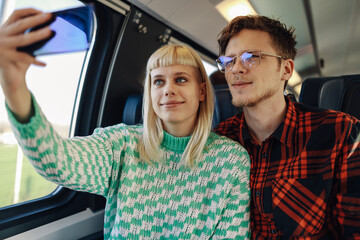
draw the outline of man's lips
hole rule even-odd
[[[252,82],[246,82],[238,81],[240,82],[236,82],[232,83],[232,86],[235,87],[244,87],[248,86],[252,84]]]

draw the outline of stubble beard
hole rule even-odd
[[[254,96],[248,98],[244,97],[239,94],[238,93],[235,97],[233,93],[232,95],[232,104],[236,107],[253,107],[266,100],[275,95],[278,90],[277,88],[273,88],[266,90],[266,91]]]

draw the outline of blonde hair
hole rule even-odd
[[[152,105],[151,96],[151,71],[156,68],[175,65],[181,65],[192,66],[198,68],[201,75],[202,80],[206,85],[206,94],[205,101],[200,101],[198,112],[198,117],[188,144],[183,153],[181,160],[184,165],[192,167],[201,155],[211,130],[214,106],[214,95],[211,83],[208,77],[200,57],[191,47],[183,45],[167,45],[160,48],[151,55],[147,63],[145,83],[144,83],[143,106],[143,133],[139,143],[140,158],[146,162],[150,163],[154,161],[157,162],[161,161],[159,154],[159,147],[163,139],[163,128],[161,120],[155,113]]]

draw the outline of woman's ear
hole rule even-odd
[[[204,82],[200,84],[200,96],[199,100],[201,101],[205,101],[206,97],[206,82]]]
[[[286,59],[284,63],[284,68],[283,72],[282,77],[281,79],[287,81],[291,78],[294,70],[294,61],[291,59]]]

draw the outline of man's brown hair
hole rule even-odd
[[[256,30],[267,32],[272,40],[271,44],[274,48],[277,54],[289,59],[295,60],[294,59],[296,55],[296,50],[295,46],[296,44],[295,37],[294,33],[295,29],[291,27],[288,29],[286,25],[277,20],[271,19],[267,17],[263,16],[251,15],[246,16],[239,16],[233,19],[219,34],[218,40],[219,50],[219,55],[224,55],[227,46],[230,39],[235,35],[241,31],[245,29]]]

